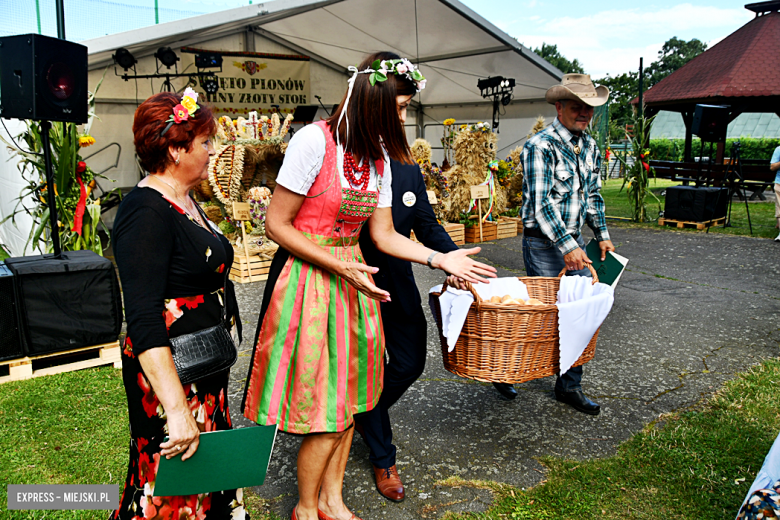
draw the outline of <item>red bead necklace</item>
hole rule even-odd
[[[344,152],[344,163],[343,167],[345,176],[352,187],[364,191],[367,189],[370,177],[370,163],[368,160],[364,160],[363,164],[359,167],[357,166],[351,152]],[[360,176],[356,175],[361,172]]]

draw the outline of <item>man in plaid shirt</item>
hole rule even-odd
[[[602,261],[607,251],[615,251],[606,227],[600,177],[601,156],[594,139],[584,133],[593,116],[595,106],[604,105],[609,95],[609,90],[602,85],[595,89],[588,74],[565,74],[561,84],[547,90],[546,100],[556,105],[557,117],[552,124],[528,140],[522,152],[523,176],[523,258],[528,276],[556,277],[565,268],[572,274],[591,276],[586,264],[591,263],[585,252],[581,229],[585,222],[591,227],[600,245]],[[558,376],[555,386],[555,398],[586,414],[597,415],[601,408],[583,394],[581,386],[582,367],[578,366]],[[511,399],[517,394],[510,384],[496,383],[496,388],[505,397]]]

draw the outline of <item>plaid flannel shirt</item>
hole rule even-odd
[[[598,241],[610,240],[606,225],[604,201],[600,193],[601,185],[600,175],[601,157],[595,140],[585,133],[576,136],[563,126],[556,117],[552,124],[528,140],[525,145],[522,154],[523,176],[523,196],[522,217],[523,225],[528,228],[537,228],[546,236],[550,238],[564,255],[578,247],[574,236],[579,235],[585,221],[593,231]],[[579,156],[575,156],[574,145],[579,145],[581,149]]]

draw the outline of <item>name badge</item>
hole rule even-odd
[[[586,163],[588,167],[592,169],[593,167],[593,162],[592,157],[588,156],[586,160]]]
[[[409,191],[402,196],[402,200],[405,206],[410,207],[412,207],[416,202],[416,196],[413,192]]]

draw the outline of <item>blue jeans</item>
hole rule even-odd
[[[563,255],[551,240],[523,236],[523,258],[526,270],[528,276],[557,277],[565,267]],[[555,386],[556,391],[582,391],[581,382],[583,370],[581,366],[572,367],[565,373],[558,376]],[[592,277],[588,268],[576,271],[569,271],[566,275],[579,275]],[[585,245],[583,237],[579,236],[576,241],[580,247],[584,249]]]

